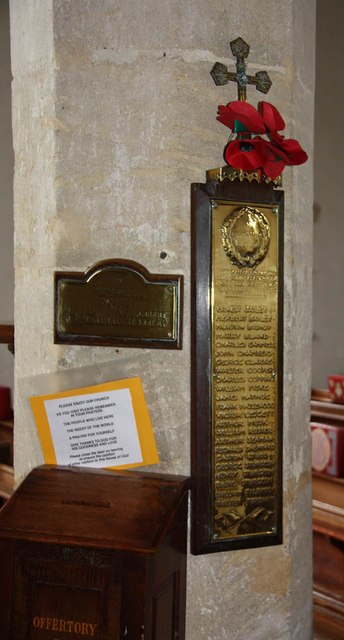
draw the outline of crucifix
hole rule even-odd
[[[194,481],[194,493],[192,503],[192,552],[198,554],[277,544],[282,541],[282,469],[283,287],[283,192],[274,188],[274,181],[261,170],[242,170],[234,165],[208,170],[206,183],[191,184],[192,274],[192,346],[191,369],[192,397],[192,473]],[[230,103],[221,110],[233,109],[246,100],[246,86],[251,83],[264,94],[270,89],[271,81],[266,71],[260,71],[253,76],[246,74],[246,61],[250,47],[239,37],[230,44],[236,60],[236,72],[231,72],[218,61],[210,72],[216,84],[223,85],[230,81],[237,81],[239,102]],[[237,133],[235,140],[230,142],[241,154],[263,148],[264,140],[243,126]],[[249,104],[244,111],[254,111],[262,128],[263,117]]]
[[[265,94],[268,93],[272,83],[269,76],[266,71],[259,71],[254,76],[246,74],[246,64],[245,59],[249,56],[250,46],[240,37],[230,42],[231,51],[236,59],[236,73],[230,72],[224,64],[217,61],[210,72],[214,80],[216,85],[224,85],[231,81],[237,82],[238,88],[238,100],[242,101],[246,101],[246,90],[247,84],[251,84],[255,85],[257,90]]]
[[[246,70],[247,66],[245,60],[248,56],[250,49],[249,45],[241,38],[237,38],[230,43],[231,50],[236,60],[236,73],[229,71],[225,65],[220,62],[216,62],[210,72],[216,85],[224,85],[231,81],[236,82],[238,86],[238,100],[246,101],[246,88],[248,84],[252,84],[256,85],[256,89],[262,93],[268,93],[272,83],[266,71],[259,71],[253,76],[247,75]]]

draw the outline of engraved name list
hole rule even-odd
[[[276,525],[277,443],[277,412],[278,390],[277,386],[278,296],[278,277],[275,256],[271,262],[269,253],[252,268],[244,268],[228,258],[219,243],[214,244],[213,260],[212,343],[212,391],[213,403],[212,432],[213,454],[213,539],[225,539],[235,536],[274,532]],[[224,218],[228,217],[228,207],[218,206],[213,221],[213,234],[218,233]],[[241,228],[240,240],[244,254],[243,234]],[[275,255],[276,249],[274,244],[269,250]],[[270,211],[269,224],[274,222]]]

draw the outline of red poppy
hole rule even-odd
[[[247,171],[251,171],[259,168],[262,164],[262,148],[264,144],[263,140],[259,138],[252,139],[242,140],[237,139],[230,142],[225,149],[225,159],[227,163],[234,167]]]
[[[258,104],[258,110],[264,122],[266,133],[280,131],[285,129],[285,123],[282,117],[276,107],[270,103],[263,101]]]
[[[304,163],[308,157],[296,139],[285,139],[278,131],[285,129],[285,122],[275,106],[265,101],[259,102],[258,111],[250,104],[242,101],[233,101],[226,106],[220,105],[219,110],[218,120],[240,135],[237,139],[230,141],[225,149],[225,161],[235,168],[247,171],[257,170],[263,172],[273,180],[283,171],[285,165],[298,165]],[[262,133],[268,135],[269,141],[258,136],[251,138],[252,134]]]
[[[234,101],[225,106],[221,104],[218,108],[218,113],[217,120],[236,132],[237,128],[236,122],[239,122],[243,126],[238,129],[244,129],[252,133],[265,133],[265,128],[263,120],[261,116],[255,108],[249,103],[241,101]]]
[[[287,139],[277,133],[271,133],[270,138],[271,142],[270,145],[280,157],[284,160],[285,164],[290,165],[299,165],[307,161],[308,157],[307,153],[302,149],[298,141],[294,139]]]
[[[283,158],[281,158],[279,154],[273,146],[268,141],[264,141],[264,147],[262,151],[263,156],[262,167],[263,172],[269,177],[273,180],[279,176],[282,172],[284,168],[286,163]]]
[[[275,179],[283,170],[286,163],[278,157],[274,151],[266,141],[259,137],[245,140],[239,139],[231,141],[227,146],[225,150],[225,161],[233,167],[247,171],[262,170],[270,179]]]

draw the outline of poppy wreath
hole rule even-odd
[[[308,157],[306,153],[301,147],[297,140],[286,138],[278,132],[285,129],[285,123],[276,107],[267,102],[263,101],[258,104],[258,110],[248,103],[243,101],[232,101],[227,106],[219,105],[217,120],[232,130],[229,142],[225,147],[224,156],[226,163],[236,169],[241,169],[247,172],[257,170],[260,174],[264,174],[273,180],[279,176],[286,165],[298,165],[304,163]],[[232,139],[235,133],[237,138]]]

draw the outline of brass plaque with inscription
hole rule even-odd
[[[192,465],[195,486],[192,520],[192,551],[197,554],[237,548],[263,546],[280,543],[282,538],[282,412],[283,354],[283,192],[274,190],[273,185],[254,184],[243,190],[242,185],[208,178],[207,184],[192,184]]]
[[[151,274],[141,265],[132,261],[118,259],[100,262],[93,266],[84,273],[75,273],[59,272],[55,274],[55,343],[62,343],[95,345],[158,348],[181,348],[181,325],[183,276]]]
[[[212,395],[213,417],[212,422],[213,468],[212,486],[213,496],[213,537],[223,539],[251,534],[275,533],[277,525],[277,416],[278,406],[277,377],[278,301],[277,218],[275,206],[255,206],[213,201],[212,206],[212,380]]]

